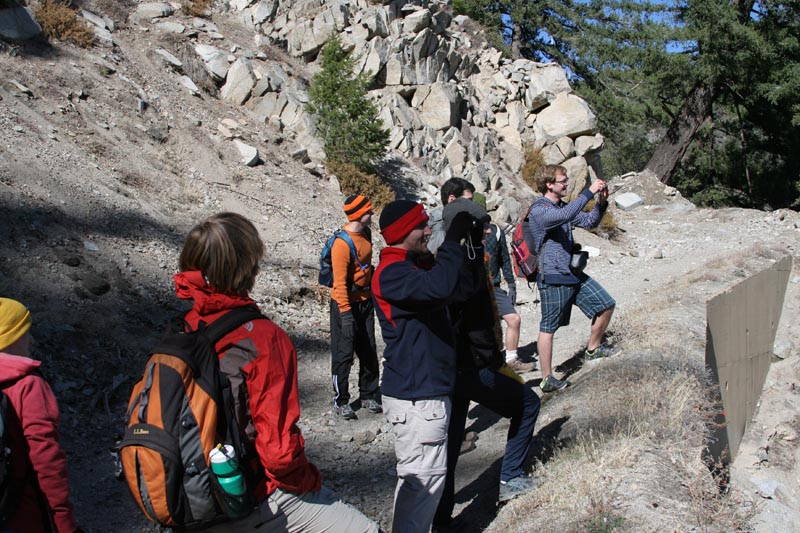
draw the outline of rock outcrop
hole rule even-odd
[[[344,45],[356,55],[356,71],[373,79],[371,95],[379,106],[380,117],[390,134],[390,149],[399,157],[418,162],[426,176],[418,185],[426,205],[437,205],[436,188],[448,177],[463,176],[485,194],[498,222],[516,222],[523,204],[508,198],[526,199],[533,192],[522,187],[518,175],[528,150],[540,150],[546,164],[563,164],[570,172],[572,196],[602,174],[599,155],[605,142],[596,130],[597,120],[587,103],[572,92],[565,70],[558,65],[521,59],[511,62],[489,45],[466,16],[453,16],[449,0],[385,0],[381,3],[364,0],[232,0],[229,5],[253,31],[257,47],[280,47],[292,58],[286,61],[267,60],[266,55],[234,45],[228,54],[212,42],[225,39],[212,24],[196,19],[192,22],[195,51],[220,90],[218,97],[234,105],[244,105],[257,121],[278,128],[306,150],[312,161],[324,159],[323,143],[315,137],[314,120],[307,113],[309,75],[300,75],[290,62],[295,61],[314,72],[319,51],[333,35],[339,35]],[[139,24],[153,24],[162,31],[178,34],[166,4],[141,4],[132,18]]]

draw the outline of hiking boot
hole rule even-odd
[[[510,500],[520,495],[534,490],[539,484],[539,480],[533,477],[522,475],[514,478],[506,482],[501,481],[499,491],[498,502],[504,502]]]
[[[610,346],[607,344],[603,343],[595,349],[596,350],[591,351],[587,348],[584,353],[584,358],[587,360],[593,360],[601,358],[608,357],[614,355],[620,351],[619,347]]]
[[[383,412],[381,403],[376,400],[372,399],[365,399],[361,401],[362,407],[366,408],[370,412],[375,414],[379,414]]]
[[[335,405],[334,410],[336,415],[346,420],[353,420],[358,418],[355,412],[349,404],[345,404],[343,405]]]
[[[542,392],[547,393],[556,391],[561,390],[565,388],[571,384],[568,380],[560,380],[556,378],[551,374],[550,374],[541,381],[540,386]]]
[[[518,358],[506,362],[506,364],[517,373],[520,374],[530,372],[536,369],[536,365],[532,362],[527,363],[522,361]]]

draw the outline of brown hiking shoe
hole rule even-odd
[[[507,363],[509,367],[519,374],[529,372],[535,370],[536,366],[534,362],[526,363],[517,358]]]

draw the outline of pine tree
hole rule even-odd
[[[313,77],[309,90],[309,111],[315,116],[317,133],[322,139],[327,159],[332,162],[353,164],[361,171],[372,172],[376,163],[384,156],[388,142],[388,131],[382,128],[376,106],[367,97],[368,77],[362,74],[357,76],[353,74],[354,60],[349,53],[344,50],[337,35],[323,47],[321,54],[321,71]]]
[[[649,167],[666,183],[670,181],[701,203],[785,206],[800,206],[800,181],[796,170],[800,164],[800,0],[459,0],[453,4],[480,20],[513,54],[539,61],[555,61],[565,67],[576,92],[590,103],[598,117],[600,130],[606,137],[604,168],[610,174]]]

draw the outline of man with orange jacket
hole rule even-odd
[[[372,203],[362,195],[351,195],[345,200],[344,209],[348,222],[343,228],[354,247],[343,238],[337,238],[331,249],[331,261],[333,276],[330,306],[331,352],[331,369],[334,394],[333,402],[336,415],[348,420],[356,419],[357,415],[350,403],[349,376],[355,354],[359,359],[359,405],[374,413],[381,413],[382,409],[379,385],[379,367],[374,332],[374,307],[371,296],[370,285],[372,273],[372,248],[370,226],[373,214]]]

